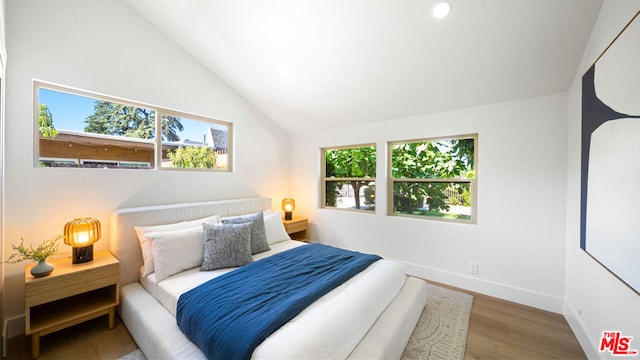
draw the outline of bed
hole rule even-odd
[[[200,266],[167,273],[157,266],[154,273],[149,271],[137,233],[142,228],[211,217],[230,218],[261,213],[269,240],[269,250],[252,255],[252,265],[263,259],[302,247],[311,248],[305,243],[289,239],[272,219],[274,215],[270,215],[271,199],[263,197],[177,204],[119,209],[111,215],[110,250],[120,261],[121,298],[118,314],[147,359],[206,359],[205,355],[181,330],[176,320],[176,309],[181,295],[214,278],[230,273],[235,268],[223,268],[210,271],[200,271]],[[382,258],[314,302],[260,343],[252,353],[252,358],[325,358],[386,359],[399,358],[418,320],[426,301],[426,286],[423,280],[405,276],[403,265]],[[181,248],[169,251],[180,252]]]

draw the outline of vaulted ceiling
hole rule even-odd
[[[418,115],[567,91],[576,73],[579,62],[603,0],[449,0],[454,9],[446,19],[436,19],[430,14],[435,0],[125,0],[128,4],[240,94],[291,133]]]

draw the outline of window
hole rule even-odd
[[[389,214],[475,223],[475,198],[477,177],[475,169],[477,145],[477,135],[468,135],[445,138],[429,139],[393,142],[389,143],[390,169],[390,177],[389,188],[391,202],[389,206]]]
[[[375,212],[375,206],[376,148],[375,144],[369,144],[347,147],[322,149],[323,174],[322,178],[324,189],[322,202],[326,208],[350,209]]]
[[[231,171],[230,154],[233,124],[226,122],[101,95],[35,81],[34,86],[36,135],[35,167],[66,167],[132,169],[203,169]]]
[[[227,125],[213,123],[203,118],[197,118],[193,116],[182,116],[178,113],[166,113],[161,116],[163,126],[177,120],[181,122],[183,128],[182,137],[172,141],[164,140],[162,143],[162,168],[199,168],[224,170],[228,167],[229,131]]]

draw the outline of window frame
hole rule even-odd
[[[161,120],[164,115],[187,118],[189,120],[193,120],[210,123],[227,127],[228,146],[227,147],[227,169],[212,168],[208,169],[196,168],[188,168],[166,167],[162,166],[162,137],[156,136],[156,150],[156,163],[160,165],[155,167],[158,169],[172,171],[203,171],[226,172],[233,172],[232,168],[233,160],[233,123],[214,119],[194,114],[158,107],[157,108],[156,133],[161,133]]]
[[[369,143],[349,145],[324,147],[320,148],[321,168],[321,178],[320,201],[320,208],[325,209],[343,211],[349,211],[353,212],[375,214],[378,204],[376,199],[373,210],[349,208],[341,208],[326,205],[326,190],[327,182],[344,181],[357,181],[365,179],[376,184],[376,193],[377,191],[377,184],[376,177],[351,177],[343,178],[333,177],[327,178],[326,173],[326,151],[331,150],[348,149],[357,148],[372,147],[375,149],[376,157],[376,173],[377,175],[378,163],[378,153],[377,155],[378,148],[377,143],[373,142],[374,143]]]
[[[404,140],[388,141],[387,146],[387,215],[410,218],[468,224],[477,224],[477,196],[478,188],[477,184],[478,176],[478,133],[447,136],[442,136]],[[425,142],[434,142],[455,139],[473,139],[474,143],[474,164],[473,169],[474,173],[474,177],[470,179],[461,177],[449,178],[396,178],[392,176],[393,168],[393,146],[395,145]],[[470,183],[470,188],[471,212],[470,219],[461,219],[424,215],[406,214],[394,212],[394,184],[400,182],[423,183]]]
[[[135,169],[136,171],[140,170],[151,171],[193,171],[216,172],[233,172],[234,156],[233,158],[234,148],[234,123],[186,112],[153,105],[89,91],[56,84],[39,80],[33,80],[33,123],[34,127],[33,132],[33,167],[40,168],[40,135],[38,122],[39,112],[39,89],[42,88],[53,91],[104,101],[151,110],[155,112],[155,133],[156,135],[154,139],[147,139],[131,138],[131,140],[140,142],[153,143],[154,151],[153,158],[156,164],[148,169]],[[189,119],[226,127],[228,139],[227,156],[227,161],[226,168],[189,168],[167,167],[162,166],[162,147],[163,145],[162,136],[157,136],[162,133],[162,122],[161,120],[163,115],[167,115]],[[110,168],[110,170],[135,170],[130,168]],[[126,160],[115,160],[119,163],[126,162],[133,162]],[[114,160],[98,160],[111,162]],[[127,139],[126,137],[118,137],[116,138]],[[51,160],[54,158],[47,157],[43,157]],[[99,136],[102,134],[93,134]]]

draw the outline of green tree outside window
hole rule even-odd
[[[399,214],[424,215],[462,219],[470,219],[472,215],[451,213],[452,206],[471,208],[471,183],[475,176],[475,161],[474,157],[475,149],[475,137],[470,138],[456,138],[392,143],[390,147],[391,159],[392,212]]]
[[[375,145],[365,145],[365,146],[341,148],[329,149],[324,149],[325,171],[325,206],[332,207],[338,207],[338,193],[345,185],[349,187],[353,190],[354,198],[354,208],[358,210],[364,209],[366,204],[366,210],[375,210],[375,188],[376,166],[376,149]],[[363,205],[360,196],[362,190],[364,193],[365,199]]]

